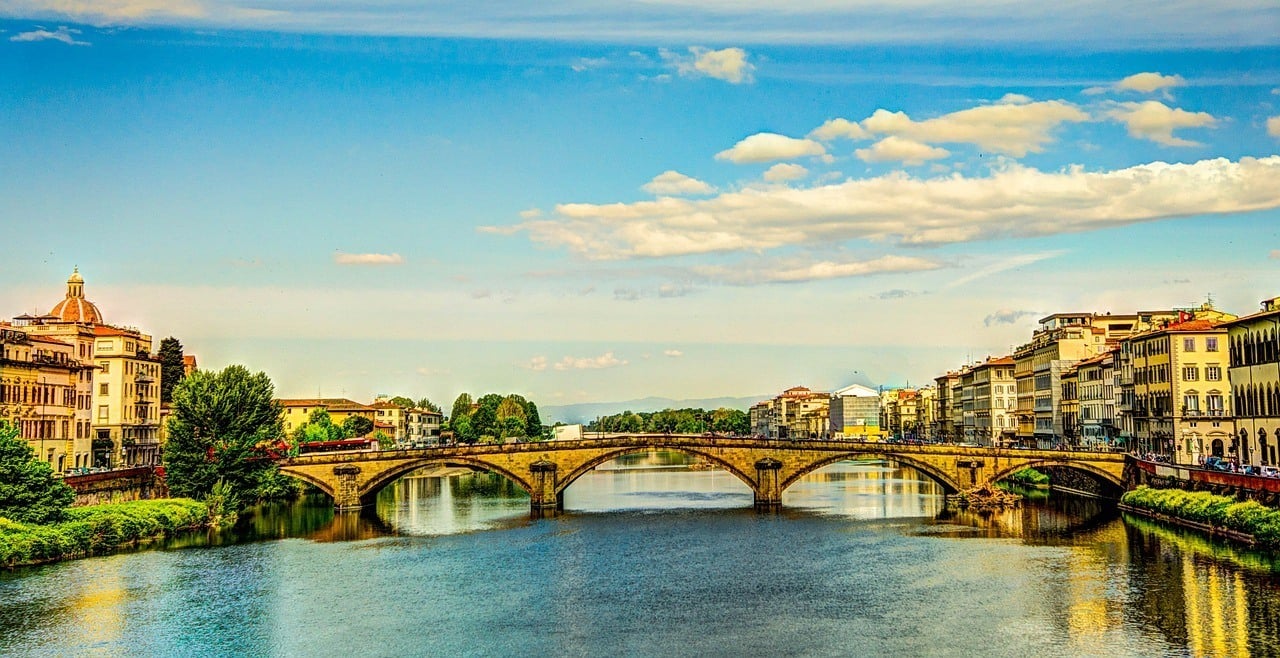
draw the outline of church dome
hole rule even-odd
[[[76,269],[68,279],[66,298],[57,304],[48,314],[64,322],[102,324],[103,320],[100,312],[94,303],[84,298],[83,291],[83,278]]]

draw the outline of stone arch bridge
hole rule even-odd
[[[538,517],[562,508],[564,490],[587,471],[623,455],[655,449],[671,450],[706,459],[733,474],[753,491],[756,508],[780,507],[783,492],[803,475],[835,462],[860,457],[880,457],[913,467],[939,483],[948,494],[976,485],[998,481],[1021,469],[1031,467],[1076,469],[1118,490],[1123,487],[1125,457],[1120,453],[1071,452],[971,447],[943,444],[920,445],[813,440],[794,441],[697,435],[634,434],[566,441],[448,446],[422,449],[312,454],[280,460],[280,472],[313,484],[331,496],[339,510],[352,510],[371,504],[380,489],[413,470],[433,465],[454,465],[502,474],[530,493],[533,514]]]

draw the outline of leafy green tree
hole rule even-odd
[[[368,417],[353,415],[347,417],[343,422],[341,426],[345,438],[356,437],[362,437],[367,435],[374,430],[374,423]]]
[[[6,421],[0,421],[0,517],[24,523],[43,524],[62,520],[66,509],[75,499],[75,492],[67,485],[53,476],[52,467],[47,463],[36,459],[34,449],[24,440],[20,438],[18,429],[9,425]]]
[[[541,437],[544,433],[545,429],[540,418],[537,406],[533,401],[525,401],[525,411],[526,425],[525,432],[527,437],[534,438]]]
[[[308,443],[341,440],[350,436],[342,426],[334,424],[327,410],[322,408],[314,410],[309,416],[307,423],[295,429],[291,437],[295,443]]]
[[[380,449],[387,450],[394,448],[394,438],[381,430],[379,430],[374,433],[373,437],[378,443]]]
[[[242,365],[232,365],[221,371],[197,371],[183,380],[173,391],[172,414],[169,421],[169,439],[163,456],[170,491],[174,496],[200,498],[207,496],[219,480],[223,480],[243,505],[266,497],[268,493],[260,488],[262,482],[278,472],[277,464],[264,457],[264,450],[281,439],[283,422],[280,405],[274,400],[274,386],[266,373],[252,373]]]
[[[431,411],[435,413],[441,413],[441,408],[430,400],[429,398],[423,397],[416,402],[415,406],[420,409]]]
[[[526,434],[526,418],[525,403],[520,396],[510,395],[501,401],[496,410],[496,414],[501,436],[522,436]]]
[[[185,376],[185,366],[183,361],[184,353],[182,344],[177,338],[170,336],[162,340],[159,347],[158,354],[161,364],[160,397],[162,403],[172,403],[172,391]]]
[[[474,402],[470,394],[464,392],[457,397],[452,406],[450,417],[451,421],[464,417],[468,417],[471,415]]]
[[[390,403],[405,409],[414,407],[414,403],[412,399],[404,396],[395,396],[389,400]]]
[[[464,415],[451,420],[451,426],[455,434],[455,438],[458,442],[463,443],[472,444],[476,442],[477,436],[474,432],[470,416]]]

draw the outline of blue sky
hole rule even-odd
[[[0,10],[0,311],[45,311],[60,299],[66,274],[77,264],[108,320],[179,338],[211,368],[239,361],[271,373],[283,395],[409,393],[448,402],[461,391],[520,391],[543,403],[760,394],[798,384],[830,389],[852,382],[913,383],[1025,341],[1038,316],[1060,310],[1123,311],[1198,304],[1210,293],[1221,308],[1243,314],[1279,291],[1280,156],[1280,9],[1273,3],[1135,3],[1121,13],[1107,2],[1063,2],[1055,15],[1035,15],[1001,3],[797,3],[785,13],[747,2],[580,3],[495,3],[478,12],[468,3],[263,3],[21,0]]]

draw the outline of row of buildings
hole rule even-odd
[[[56,472],[93,467],[111,467],[158,464],[163,423],[160,401],[161,363],[153,352],[152,337],[136,329],[108,324],[95,304],[84,296],[84,280],[76,269],[68,279],[65,297],[44,315],[23,314],[0,324],[0,418],[19,428],[20,436],[33,445],[39,458],[51,464]],[[186,365],[194,369],[193,358]]]
[[[282,408],[284,430],[287,435],[306,423],[314,412],[322,410],[327,412],[333,424],[342,425],[349,417],[363,417],[371,421],[374,433],[381,432],[392,438],[398,446],[439,444],[443,422],[443,413],[434,410],[400,405],[392,402],[388,396],[380,396],[371,404],[367,405],[343,398],[277,399]]]
[[[85,296],[84,280],[77,268],[69,277],[64,298],[43,315],[23,314],[0,324],[0,419],[18,428],[19,436],[32,445],[38,458],[49,463],[58,474],[99,467],[116,468],[160,464],[168,409],[161,402],[162,363],[153,349],[153,337],[137,329],[108,324],[98,306]],[[306,421],[314,410],[325,409],[336,424],[353,415],[362,416],[401,445],[424,445],[439,441],[443,419],[438,411],[401,407],[382,397],[367,406],[347,399],[280,399],[287,433]],[[196,369],[195,358],[189,355],[183,358],[187,372]]]
[[[1216,310],[1210,302],[1197,307],[1122,314],[1058,313],[1042,318],[1029,340],[1006,355],[988,358],[939,375],[929,387],[876,390],[857,385],[828,394],[797,386],[750,408],[753,433],[773,438],[830,438],[863,440],[912,439],[992,445],[1049,448],[1121,449],[1160,455],[1175,463],[1195,464],[1212,455],[1234,460],[1243,465],[1280,465],[1280,297],[1263,301],[1259,312],[1242,317]]]

